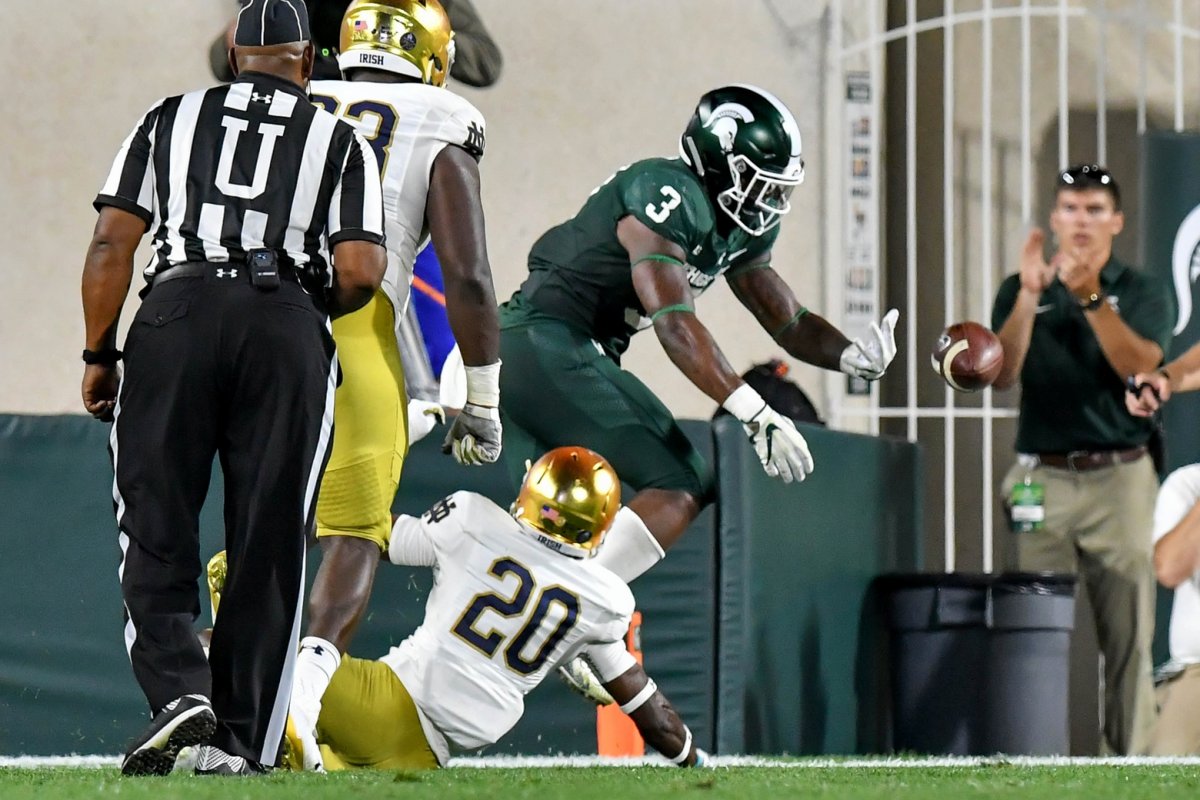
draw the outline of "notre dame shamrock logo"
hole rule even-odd
[[[481,157],[483,153],[485,145],[485,138],[483,129],[473,121],[468,125],[466,142],[462,145],[465,149],[477,158]]]
[[[437,523],[447,518],[456,505],[450,497],[446,497],[434,504],[424,515],[427,521],[431,523]]]

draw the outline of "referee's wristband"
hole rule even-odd
[[[123,356],[122,351],[112,348],[107,348],[94,351],[85,348],[82,352],[82,359],[85,364],[92,365],[114,366]]]

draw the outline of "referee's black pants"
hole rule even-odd
[[[285,726],[299,633],[304,584],[306,533],[312,526],[319,483],[330,451],[336,366],[328,318],[298,284],[287,279],[275,291],[263,292],[250,285],[244,267],[223,266],[222,272],[161,282],[153,287],[136,314],[126,340],[124,373],[109,446],[115,474],[114,499],[123,554],[120,575],[125,608],[125,642],[136,678],[155,714],[178,696],[197,692],[211,698],[219,722],[211,743],[232,754],[268,764],[275,763]],[[209,485],[214,455],[219,455],[224,478],[227,578],[207,661],[193,627],[200,610],[197,582],[202,572],[197,520]]]

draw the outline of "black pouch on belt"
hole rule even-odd
[[[279,267],[275,252],[267,249],[253,249],[247,253],[252,285],[262,291],[271,291],[277,289],[280,285]]]

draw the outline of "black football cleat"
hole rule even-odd
[[[171,772],[181,749],[204,743],[216,729],[216,718],[208,698],[198,694],[190,694],[177,698],[156,715],[150,725],[126,754],[121,764],[121,774],[127,776],[166,775]]]

